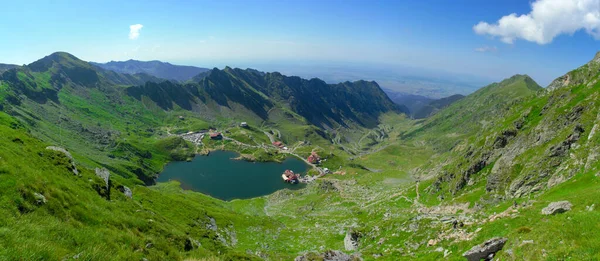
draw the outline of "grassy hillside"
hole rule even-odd
[[[30,65],[5,71],[0,79],[0,147],[0,183],[3,220],[0,224],[0,257],[8,259],[55,259],[82,258],[88,260],[180,260],[188,258],[222,260],[291,260],[300,255],[322,258],[324,254],[347,255],[344,260],[464,260],[462,253],[492,237],[505,237],[508,243],[495,256],[503,260],[594,260],[600,257],[596,236],[598,212],[596,208],[600,144],[597,132],[600,109],[596,59],[558,79],[555,89],[544,90],[526,75],[518,75],[480,89],[423,120],[411,120],[383,94],[376,83],[362,81],[329,85],[317,79],[307,80],[270,73],[228,68],[207,72],[184,84],[102,71],[65,53],[57,53]],[[252,161],[281,160],[290,155],[305,158],[314,150],[327,159],[319,165],[333,171],[300,190],[283,190],[264,197],[226,202],[180,188],[176,182],[154,184],[154,177],[169,160],[187,160],[194,154],[216,149],[236,150]],[[550,202],[568,200],[573,206],[569,212],[543,216],[541,212]],[[223,133],[223,140],[213,140],[194,132],[213,128]],[[286,152],[271,145],[271,141],[282,141],[290,148]],[[247,121],[250,127],[240,127],[238,121]]]

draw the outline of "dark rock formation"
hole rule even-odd
[[[507,240],[506,238],[500,238],[496,237],[498,238],[493,238],[479,245],[475,246],[468,251],[462,255],[469,261],[479,261],[483,259],[487,261],[492,260],[494,255],[503,248]]]

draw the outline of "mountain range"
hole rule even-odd
[[[174,65],[166,62],[156,61],[146,61],[128,60],[126,61],[113,61],[105,63],[101,63],[89,62],[93,65],[104,69],[126,74],[132,74],[145,73],[160,78],[175,81],[184,82],[203,72],[209,71],[209,69],[190,66]]]
[[[586,64],[556,79],[548,88],[543,88],[527,75],[518,75],[487,85],[464,97],[456,96],[438,100],[418,100],[426,118],[413,119],[408,108],[394,103],[375,81],[358,81],[333,84],[278,73],[228,67],[203,71],[180,80],[162,78],[147,72],[120,73],[81,60],[71,54],[58,52],[27,65],[9,68],[0,74],[0,205],[0,257],[7,259],[164,260],[467,260],[491,258],[505,260],[595,260],[600,254],[597,225],[598,217],[600,136],[598,136],[600,54]],[[236,150],[244,161],[282,161],[291,156],[304,159],[317,152],[323,160],[302,175],[311,177],[303,189],[285,189],[263,197],[225,201],[183,188],[178,181],[158,182],[154,180],[168,162],[190,160],[215,150]],[[212,139],[203,132],[220,133],[222,139]],[[271,144],[281,140],[286,149]]]

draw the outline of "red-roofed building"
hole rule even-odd
[[[316,164],[320,163],[320,157],[317,153],[313,151],[309,157],[307,159],[308,162],[312,164]]]
[[[276,141],[272,143],[274,146],[280,147],[280,148],[284,146],[284,144],[280,141]]]
[[[222,136],[221,132],[212,132],[214,133],[210,133],[209,135],[211,139],[221,139],[222,137]]]

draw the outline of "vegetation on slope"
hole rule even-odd
[[[131,86],[110,79],[127,77],[118,74],[108,77],[106,72],[87,65],[66,54],[58,53],[33,66],[8,70],[0,79],[0,97],[5,113],[0,114],[0,162],[2,215],[0,256],[10,259],[58,259],[74,257],[89,259],[143,259],[158,260],[208,257],[227,260],[253,259],[288,260],[303,254],[316,257],[330,249],[355,253],[365,260],[462,260],[461,253],[496,235],[509,239],[497,256],[503,260],[590,259],[600,258],[600,250],[595,242],[598,213],[596,209],[600,144],[596,131],[600,104],[595,60],[559,79],[577,79],[545,91],[527,76],[518,75],[486,87],[446,107],[428,119],[414,121],[398,113],[374,82],[359,82],[334,85],[277,74],[227,68],[208,72],[185,84],[158,81]],[[284,141],[292,153],[305,157],[315,150],[328,160],[321,164],[334,172],[297,191],[283,190],[261,198],[224,202],[190,191],[183,191],[176,182],[148,186],[165,163],[174,159],[187,159],[195,149],[232,149],[260,160],[277,160],[288,154],[270,145],[272,140]],[[212,128],[223,130],[223,140],[201,139],[201,145],[191,144],[185,132]],[[572,211],[544,217],[540,209],[559,199],[573,203]],[[73,160],[63,153],[45,149],[49,145],[63,145],[73,156],[79,174],[73,173]],[[109,182],[102,178],[103,167],[110,172]],[[251,123],[249,128],[237,127],[242,119]],[[306,97],[314,106],[298,98]]]

